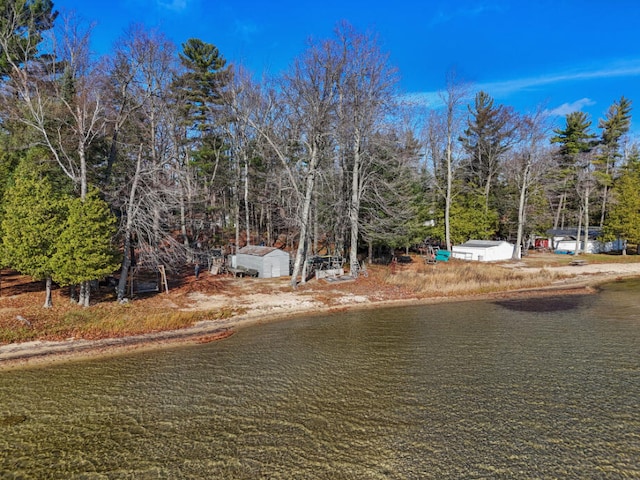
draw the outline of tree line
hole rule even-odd
[[[116,41],[108,54],[96,57],[90,51],[91,30],[73,17],[59,18],[51,0],[0,0],[0,199],[0,263],[45,282],[78,287],[78,302],[89,306],[90,281],[119,269],[118,299],[124,299],[132,264],[163,265],[170,271],[180,269],[200,248],[265,244],[290,250],[293,260],[292,287],[305,280],[310,255],[340,252],[354,265],[363,253],[371,259],[375,247],[404,248],[431,240],[446,248],[470,238],[509,238],[519,247],[551,227],[599,225],[610,236],[640,241],[636,216],[640,215],[638,151],[629,139],[631,101],[621,96],[598,122],[599,135],[591,131],[591,120],[582,112],[568,114],[565,127],[552,129],[542,109],[523,115],[449,76],[438,109],[421,109],[405,99],[398,90],[398,74],[372,32],[359,32],[346,22],[338,23],[331,38],[314,41],[279,76],[258,79],[240,65],[230,64],[214,45],[193,37],[178,48],[161,33],[135,24]]]

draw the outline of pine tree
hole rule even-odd
[[[605,218],[608,200],[608,193],[613,181],[613,176],[615,172],[616,161],[621,157],[620,148],[620,143],[621,137],[627,133],[630,127],[631,117],[631,101],[622,96],[618,102],[614,102],[609,108],[604,119],[600,119],[598,127],[602,129],[602,134],[601,141],[602,151],[595,163],[597,168],[596,175],[598,180],[602,187],[602,198],[600,222],[600,226],[603,226]]]
[[[464,149],[469,156],[464,173],[467,184],[468,184],[482,192],[485,198],[484,209],[488,211],[490,204],[490,197],[499,177],[501,157],[511,146],[514,140],[515,125],[513,121],[514,116],[510,110],[503,105],[495,106],[493,98],[483,90],[476,94],[474,107],[468,106],[470,116],[467,121],[467,128],[460,140]]]
[[[554,228],[558,228],[561,216],[564,214],[567,203],[571,199],[569,194],[576,186],[579,172],[584,166],[582,161],[585,154],[593,148],[595,135],[589,131],[592,123],[585,112],[576,111],[568,114],[566,118],[566,124],[564,129],[554,129],[555,136],[551,138],[551,143],[556,143],[560,145],[558,152],[559,156],[559,164],[557,169],[553,172],[560,184],[558,194],[559,198]]]
[[[603,228],[603,232],[605,240],[625,239],[632,243],[640,244],[640,151],[634,148],[620,176],[616,181],[612,190],[612,202],[608,216]]]
[[[575,156],[580,153],[588,151],[593,147],[594,134],[589,132],[592,123],[585,112],[576,111],[566,115],[566,125],[564,129],[554,129],[555,136],[551,138],[551,143],[556,143],[560,144],[560,154],[570,160],[575,160]]]
[[[230,72],[228,68],[225,68],[226,62],[214,45],[192,38],[183,44],[183,53],[179,53],[180,61],[187,71],[177,79],[175,86],[177,91],[181,93],[185,101],[185,116],[191,120],[190,127],[202,132],[209,130],[212,126],[212,105],[219,104],[224,87],[228,84]]]
[[[48,179],[39,177],[34,171],[27,171],[23,168],[15,178],[15,183],[7,190],[2,223],[2,239],[4,262],[23,274],[29,275],[36,280],[46,280],[46,296],[44,306],[51,307],[51,281],[54,268],[52,261],[64,223],[65,213],[64,203],[55,194]]]
[[[227,157],[230,147],[224,135],[222,97],[232,77],[230,68],[226,66],[226,61],[214,45],[193,38],[182,44],[183,52],[179,54],[180,63],[184,69],[183,73],[175,79],[172,85],[173,100],[179,115],[180,128],[186,131],[181,143],[185,171],[201,181],[210,189],[221,169],[217,168]],[[194,212],[190,208],[183,215],[181,221],[185,246],[189,244],[187,222],[185,216],[193,216]],[[194,192],[183,192],[185,197],[192,196]]]
[[[42,40],[42,33],[52,28],[57,15],[53,10],[53,2],[49,0],[0,0],[0,77],[6,76],[12,69],[37,56],[38,52],[38,47]]]
[[[52,259],[53,273],[53,279],[62,286],[80,284],[97,279],[113,272],[118,268],[120,260],[117,256],[112,240],[116,233],[115,228],[116,219],[111,213],[107,204],[99,198],[97,190],[93,189],[87,195],[83,201],[79,198],[68,198],[68,216],[56,245],[56,249]],[[85,306],[89,306],[89,290],[81,296],[81,303]]]

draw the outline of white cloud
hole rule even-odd
[[[401,96],[400,100],[405,103],[409,105],[416,106],[420,106],[432,108],[438,108],[444,105],[441,96],[441,92],[413,92]]]
[[[176,12],[181,12],[187,9],[188,5],[188,0],[158,0],[158,5],[163,8]]]
[[[539,86],[568,82],[623,77],[640,76],[640,61],[632,61],[627,64],[615,64],[591,70],[580,70],[576,69],[562,72],[501,82],[494,82],[478,85],[478,89],[489,91],[495,96],[507,96],[512,93]]]
[[[521,93],[526,90],[542,86],[563,83],[591,80],[640,76],[640,60],[635,59],[623,62],[614,62],[597,68],[587,69],[574,69],[532,77],[527,77],[504,81],[473,84],[473,91],[484,90],[495,98],[506,98],[515,93]],[[440,105],[433,100],[438,98],[438,92],[413,92],[405,96],[406,100],[428,106]]]
[[[502,6],[494,3],[487,3],[483,4],[475,4],[471,7],[463,7],[448,11],[438,10],[429,23],[429,27],[433,27],[437,25],[447,23],[457,18],[464,17],[476,17],[486,12],[497,13],[502,12],[503,10]]]
[[[250,21],[244,21],[236,20],[234,23],[234,29],[236,34],[240,36],[242,40],[246,42],[250,42],[255,35],[260,32],[260,28],[254,23]]]
[[[565,103],[553,109],[545,111],[545,113],[551,116],[565,116],[570,113],[578,111],[581,111],[583,107],[595,105],[596,102],[588,98],[582,98],[582,99],[575,101],[571,103]]]

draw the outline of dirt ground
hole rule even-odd
[[[550,290],[585,291],[600,283],[625,277],[640,276],[640,263],[591,263],[578,266],[553,264],[553,256],[547,262],[543,256],[532,261],[504,263],[504,267],[535,273],[544,269],[563,274],[564,278],[549,286],[528,291],[469,296],[421,298],[412,293],[382,282],[380,272],[354,280],[332,283],[314,279],[296,289],[291,288],[289,278],[269,279],[239,278],[201,274],[198,280],[187,274],[171,284],[169,294],[160,294],[144,299],[150,305],[185,311],[231,309],[237,313],[230,318],[201,321],[191,327],[174,331],[155,332],[129,337],[93,340],[71,339],[56,341],[35,341],[0,345],[0,369],[18,368],[88,357],[115,355],[124,351],[162,348],[182,343],[207,342],[227,337],[238,329],[248,325],[304,315],[323,314],[343,311],[347,309],[449,301],[460,301],[485,297],[545,294]],[[3,272],[0,287],[0,317],[17,316],[26,301],[40,305],[43,300],[41,284],[15,274]],[[63,302],[63,291],[55,291],[54,302]],[[399,268],[409,271],[416,266],[406,265]]]

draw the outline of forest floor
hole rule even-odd
[[[104,288],[93,298],[92,307],[82,308],[70,302],[66,289],[55,289],[54,308],[43,309],[44,293],[42,283],[6,270],[0,276],[0,370],[102,355],[112,355],[133,350],[160,348],[180,344],[209,342],[227,337],[243,326],[295,317],[341,312],[350,309],[523,296],[594,292],[598,284],[627,277],[640,276],[640,255],[582,255],[583,265],[570,265],[574,257],[537,252],[524,257],[522,261],[485,264],[453,260],[428,266],[420,256],[414,256],[411,263],[392,266],[374,265],[368,267],[368,275],[335,283],[313,279],[293,290],[288,277],[273,279],[240,278],[203,272],[196,281],[191,270],[170,278],[169,292],[141,295],[124,304],[116,303],[113,290]]]

